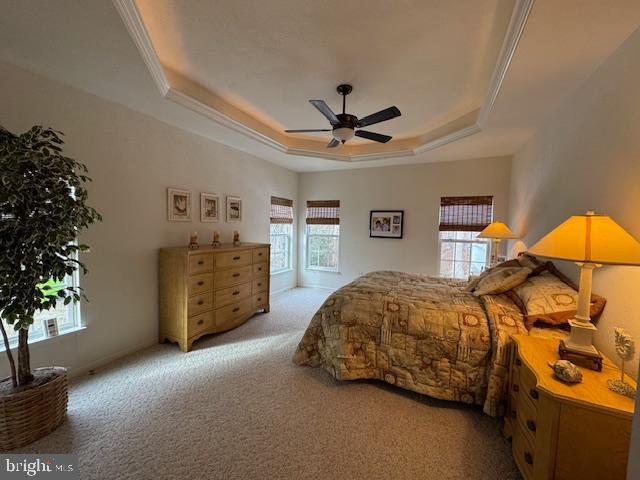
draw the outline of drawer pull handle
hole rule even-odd
[[[235,279],[235,277],[239,277],[240,275],[240,273],[235,273],[232,275]]]
[[[235,296],[238,295],[239,295],[240,291],[235,291],[231,294]]]
[[[196,303],[199,305],[203,305],[204,301],[202,300],[200,300]]]
[[[539,397],[538,391],[534,388],[530,389],[530,396],[535,400],[537,400]]]
[[[262,255],[261,251],[259,254],[258,252],[258,256],[262,256]]]
[[[196,284],[199,286],[200,286],[204,285],[204,281],[200,281]]]
[[[527,464],[532,465],[533,465],[533,457],[531,453],[527,451],[528,452],[524,452],[524,459]]]
[[[204,261],[203,260],[199,260],[198,263],[198,265],[204,265]]]
[[[258,283],[257,285],[258,287],[262,286],[262,283]]]
[[[233,310],[233,313],[237,313],[235,312],[239,311],[240,308],[239,307],[235,307]]]
[[[514,419],[518,418],[517,417],[517,411],[516,409],[512,409],[511,412],[511,417]]]
[[[516,358],[515,363],[518,366],[522,365],[520,364],[522,363],[520,358]]]
[[[240,256],[237,256],[233,257],[233,259],[234,261],[239,260],[240,260],[241,257]]]
[[[518,392],[519,391],[519,387],[518,384],[513,384],[512,388],[514,392]]]
[[[203,319],[202,319],[198,321],[197,324],[198,325],[203,325],[204,321]]]
[[[259,302],[263,299],[259,297],[257,300]]]
[[[535,432],[536,430],[536,425],[534,421],[529,419],[526,422],[526,426],[528,427],[530,431]]]
[[[262,271],[262,267],[260,267],[259,266],[258,271]]]

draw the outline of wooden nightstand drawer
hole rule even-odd
[[[523,393],[520,393],[517,405],[517,418],[523,431],[529,436],[531,441],[534,442],[537,429],[537,408],[533,405],[528,396]]]
[[[264,292],[253,296],[253,309],[256,310],[260,309],[265,308],[268,303],[268,295]]]
[[[188,303],[188,316],[192,316],[212,309],[213,305],[213,295],[210,291],[206,293],[200,294],[189,298]]]
[[[189,256],[189,274],[192,275],[213,271],[213,254],[193,254]]]
[[[512,449],[514,459],[525,479],[528,480],[533,478],[535,460],[534,455],[535,450],[533,445],[522,431],[520,424],[516,423],[514,427]]]
[[[253,274],[254,278],[262,277],[268,275],[269,271],[269,264],[266,262],[261,262],[263,263],[258,263],[253,265]]]
[[[213,327],[213,311],[207,311],[209,312],[202,313],[189,318],[188,323],[188,336],[191,337],[200,333]]]
[[[202,274],[189,277],[188,282],[188,291],[190,296],[202,293],[211,290],[213,285],[213,274],[210,273],[206,274]]]
[[[240,251],[223,252],[215,254],[215,269],[218,270],[223,268],[236,267],[248,265],[252,263],[252,250],[244,250]]]
[[[537,405],[539,397],[539,392],[536,387],[537,383],[536,377],[529,369],[525,364],[520,367],[519,381],[520,385],[520,395],[524,395],[531,401],[534,406]]]
[[[218,271],[214,273],[214,281],[216,289],[225,288],[235,285],[246,283],[252,279],[252,265],[246,265],[248,266]]]
[[[216,291],[214,297],[214,303],[216,309],[239,301],[251,296],[252,290],[252,285],[251,282]]]
[[[261,248],[257,248],[253,250],[253,263],[257,263],[262,262],[267,260],[269,256],[269,248],[265,247]]]

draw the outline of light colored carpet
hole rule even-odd
[[[201,340],[190,354],[182,354],[174,344],[158,345],[117,362],[89,377],[76,380],[71,387],[68,420],[57,431],[26,449],[30,452],[78,453],[82,479],[251,479],[255,478],[322,479],[513,479],[520,478],[510,455],[510,443],[501,437],[499,422],[482,414],[480,409],[430,399],[377,382],[336,382],[325,371],[292,365],[291,356],[310,319],[328,292],[311,289],[296,289],[274,298],[270,314],[257,316],[233,331]]]

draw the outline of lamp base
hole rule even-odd
[[[559,349],[558,349],[560,358],[564,360],[568,360],[577,365],[597,371],[602,371],[603,363],[603,356],[592,346],[593,350],[580,348],[576,350],[572,344],[568,340],[560,340]]]

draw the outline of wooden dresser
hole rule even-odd
[[[258,311],[269,312],[270,254],[270,244],[244,243],[240,246],[224,245],[217,247],[201,247],[192,251],[186,247],[160,249],[160,343],[167,340],[178,343],[183,352],[189,351],[194,341],[204,335],[229,330],[243,323]]]
[[[525,479],[583,480],[596,479],[625,480],[632,419],[634,408],[634,401],[610,391],[607,387],[607,379],[619,377],[620,373],[610,360],[605,358],[602,372],[579,368],[583,374],[583,383],[569,385],[556,380],[548,363],[558,360],[558,340],[524,335],[514,335],[509,378],[509,403],[505,423],[505,435],[512,438],[512,448],[515,461]],[[635,386],[635,382],[627,377],[627,381]]]

